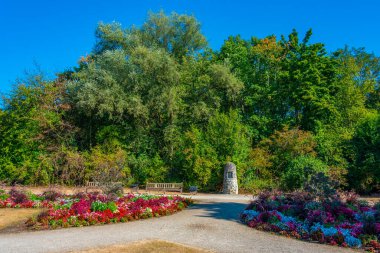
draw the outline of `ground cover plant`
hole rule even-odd
[[[65,195],[51,191],[39,194],[26,193],[12,188],[7,194],[5,191],[0,192],[0,208],[44,208],[44,211],[40,213],[37,217],[30,218],[27,222],[27,226],[34,229],[52,229],[62,227],[73,227],[122,222],[153,217],[157,217],[172,214],[185,208],[190,204],[190,200],[175,196],[167,196],[135,195],[131,194],[119,196],[96,193],[80,193],[72,195]]]
[[[380,252],[380,203],[372,205],[365,201],[359,200],[357,195],[353,193],[345,193],[335,194],[328,197],[319,196],[306,192],[282,193],[284,192],[263,192],[242,212],[241,219],[250,227],[265,231],[272,232],[291,237],[304,240],[355,248],[362,248],[374,252]]]

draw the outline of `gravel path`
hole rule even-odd
[[[250,199],[246,196],[239,196],[235,197],[219,195],[200,195],[193,197],[200,202],[181,212],[170,216],[126,223],[78,228],[72,228],[48,231],[24,232],[23,233],[0,235],[0,252],[64,252],[125,243],[146,239],[157,239],[175,242],[221,252],[231,252],[235,253],[244,252],[273,252],[277,253],[284,252],[294,253],[299,252],[343,252],[348,253],[358,251],[313,243],[309,243],[274,235],[249,228],[238,221],[238,215],[244,208]]]

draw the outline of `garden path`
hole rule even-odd
[[[219,252],[229,252],[238,253],[248,252],[252,253],[259,252],[273,252],[277,253],[284,252],[295,253],[324,252],[342,252],[349,253],[358,251],[325,245],[304,242],[270,234],[252,229],[240,223],[237,215],[244,209],[250,198],[246,196],[210,195],[198,195],[193,197],[198,203],[183,211],[171,216],[110,225],[63,229],[47,231],[25,232],[13,234],[0,234],[0,249],[1,253],[12,252],[66,252],[125,243],[147,239],[159,239],[203,248]]]

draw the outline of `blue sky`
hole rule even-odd
[[[78,58],[91,52],[94,41],[94,31],[99,21],[108,22],[117,21],[126,26],[142,24],[149,10],[156,11],[163,10],[168,13],[174,11],[178,13],[194,14],[202,24],[202,30],[208,39],[210,46],[217,50],[228,36],[239,34],[248,39],[252,36],[263,37],[272,34],[279,35],[283,34],[288,35],[294,27],[302,34],[309,28],[313,29],[313,42],[324,42],[330,52],[347,44],[356,47],[364,47],[370,52],[380,55],[380,23],[379,19],[380,1],[372,0],[351,1],[335,0],[304,1],[248,0],[137,0],[132,1],[124,0],[66,0],[62,1],[42,0],[25,1],[9,0],[0,0],[0,15],[1,33],[0,46],[2,50],[0,64],[0,92],[8,92],[17,77],[22,77],[25,70],[29,71],[34,69],[34,63],[38,64],[41,69],[52,76],[56,73],[76,65]]]

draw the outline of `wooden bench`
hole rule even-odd
[[[104,187],[107,187],[118,184],[122,184],[122,182],[109,182],[103,183],[95,181],[89,181],[87,182],[86,183],[86,192],[88,192],[90,190],[96,190],[100,189]]]
[[[147,192],[152,191],[163,191],[164,193],[167,192],[178,192],[182,193],[183,187],[183,183],[146,183],[146,190]]]

